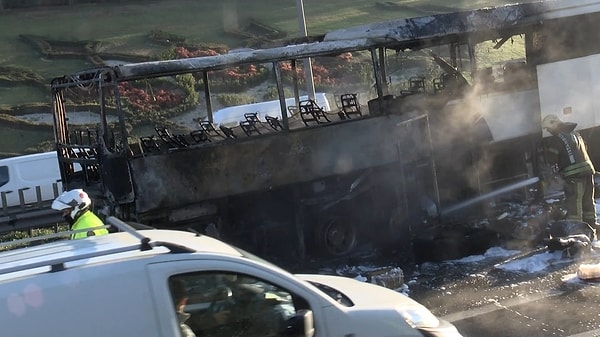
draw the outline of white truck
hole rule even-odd
[[[294,275],[231,245],[210,237],[182,231],[162,230],[135,230],[116,218],[110,216],[106,221],[124,231],[107,235],[77,240],[59,241],[0,253],[0,303],[0,321],[4,334],[12,336],[163,336],[181,336],[183,324],[198,336],[444,336],[458,337],[462,336],[453,325],[437,318],[425,307],[405,295],[384,287],[344,277],[320,275]]]

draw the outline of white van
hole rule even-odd
[[[61,178],[56,151],[19,156],[0,160],[0,192],[4,192],[6,197],[6,206],[8,207],[20,205],[19,189],[23,191],[23,200],[25,204],[34,203],[38,201],[36,190],[36,186],[40,186],[42,201],[51,200],[55,198],[53,184],[57,182],[58,193],[62,192]],[[0,198],[0,207],[4,206]]]
[[[462,336],[453,325],[437,318],[425,307],[403,294],[377,285],[343,277],[309,274],[294,275],[242,250],[205,235],[173,230],[145,230],[135,231],[114,217],[108,217],[107,222],[125,231],[77,240],[59,241],[0,253],[0,315],[0,325],[6,336],[127,336],[161,337],[190,336],[315,336],[319,337],[334,336]]]

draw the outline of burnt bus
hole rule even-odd
[[[470,202],[499,189],[530,199],[530,185],[538,184],[542,117],[552,112],[578,124],[584,136],[594,143],[598,107],[594,73],[600,66],[599,47],[590,33],[599,17],[600,3],[589,1],[546,1],[396,20],[338,30],[291,45],[206,56],[106,66],[55,78],[51,85],[58,157],[64,188],[85,188],[103,213],[159,228],[190,228],[213,235],[264,256],[289,256],[303,261],[308,256],[349,256],[360,246],[382,251],[399,251],[411,257],[414,240],[449,235],[456,245],[445,253],[467,254],[461,248],[473,230],[460,220],[467,213],[486,210],[480,205],[466,212]],[[198,114],[194,128],[158,118],[142,124],[131,110],[131,97],[124,96],[122,87],[126,82],[144,88],[172,85],[178,77],[192,74],[204,92],[205,115]],[[215,81],[223,71],[251,66],[263,67],[277,91],[276,109],[229,116],[229,122],[213,110],[215,93],[224,88]],[[353,72],[340,76],[346,80],[326,93],[330,103],[318,103],[310,92],[304,98],[300,93],[299,64],[309,58],[322,65],[351,53],[354,63],[335,69],[370,69],[366,85],[361,87]],[[84,126],[71,123],[68,116],[84,104],[99,117]],[[282,64],[291,69],[291,77],[282,72]],[[509,53],[499,53],[505,48],[518,49]]]

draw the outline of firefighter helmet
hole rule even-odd
[[[545,117],[544,118],[542,122],[542,127],[550,131],[554,131],[559,130],[560,126],[564,124],[557,116],[553,114],[550,114]]]

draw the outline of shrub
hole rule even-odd
[[[37,228],[29,230],[29,234],[27,231],[13,231],[5,233],[0,236],[0,242],[4,243],[8,243],[14,241],[29,238],[38,237],[55,233],[54,228]],[[48,238],[38,241],[34,241],[30,243],[23,243],[11,245],[4,246],[0,247],[0,251],[4,250],[8,250],[16,248],[29,246],[42,243],[55,241],[65,239],[60,237],[53,238]],[[68,225],[63,224],[58,226],[58,231],[69,231]],[[64,238],[68,238],[67,234]]]
[[[263,65],[257,65],[251,64],[242,66],[228,68],[220,71],[211,72],[210,76],[211,86],[214,90],[228,91],[233,92],[240,92],[265,81],[269,74],[268,68]],[[220,47],[216,47],[192,48],[183,46],[179,46],[166,55],[173,55],[173,58],[186,58],[212,56],[226,53],[227,49]],[[203,81],[199,72],[196,76],[196,80],[200,82]],[[204,83],[198,85],[198,90],[203,90]]]
[[[154,91],[148,81],[144,81],[148,89],[139,88],[140,83],[130,82],[123,82],[119,83],[119,93],[123,99],[123,103],[133,112],[138,112],[142,114],[148,114],[152,115],[161,111],[175,107],[183,101],[183,96],[174,92],[174,91],[161,88]]]
[[[269,86],[263,96],[263,100],[267,101],[271,100],[275,100],[279,99],[278,91],[276,86]],[[284,88],[284,96],[287,97],[292,97],[293,95],[292,91],[288,88]]]
[[[254,103],[254,97],[250,96],[251,95],[239,94],[218,94],[217,97],[218,101],[224,106],[228,107],[229,106],[234,106],[247,104]]]
[[[157,43],[167,45],[171,45],[183,43],[185,40],[185,38],[177,35],[160,30],[153,30],[149,32],[149,39]]]
[[[365,70],[370,69],[370,65],[362,62],[354,57],[352,53],[346,52],[334,58],[317,58],[312,63],[313,80],[316,88],[325,89],[331,88],[344,83],[342,82],[368,83],[371,81],[369,76],[366,76]],[[291,62],[280,62],[280,69],[285,83],[292,83],[293,79],[292,67]],[[297,64],[296,69],[296,75],[300,84],[305,83],[304,75],[303,64]]]
[[[263,65],[258,65],[249,64],[251,65],[240,66],[214,72],[210,74],[211,87],[216,90],[234,92],[241,92],[259,84],[265,81],[269,76],[269,70]]]

